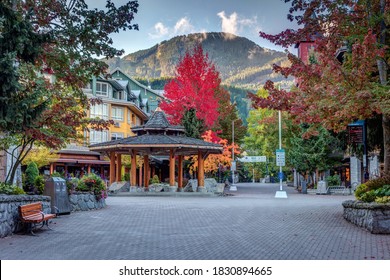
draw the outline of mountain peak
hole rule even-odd
[[[222,82],[233,85],[239,86],[243,86],[263,84],[268,79],[279,80],[283,79],[272,73],[272,63],[282,64],[288,62],[285,53],[264,49],[249,39],[228,33],[220,32],[209,32],[207,33],[196,33],[185,35],[181,35],[162,42],[148,49],[139,51],[129,54],[122,58],[115,58],[107,61],[111,69],[118,67],[131,76],[136,77],[150,78],[171,77],[175,75],[176,66],[185,53],[192,50],[196,45],[201,44],[204,52],[208,54],[210,61],[215,64],[217,70],[219,71]]]

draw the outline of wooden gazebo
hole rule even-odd
[[[90,146],[90,151],[103,152],[109,153],[110,161],[110,185],[115,182],[121,180],[121,155],[126,154],[131,156],[130,186],[135,187],[137,182],[136,161],[136,156],[142,156],[144,160],[144,184],[146,188],[149,184],[150,176],[150,156],[169,156],[169,184],[172,191],[176,190],[175,183],[175,158],[177,155],[178,161],[178,187],[180,192],[183,186],[183,156],[198,155],[198,185],[199,191],[204,191],[204,161],[209,154],[218,154],[222,153],[223,147],[218,144],[208,142],[198,139],[187,137],[184,134],[184,127],[171,125],[162,110],[157,108],[145,125],[133,127],[132,130],[136,135],[131,137],[95,144]]]

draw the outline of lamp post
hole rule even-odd
[[[234,119],[232,122],[232,163],[231,167],[232,175],[232,183],[229,189],[231,191],[237,191],[237,188],[234,183],[234,173],[236,166],[234,159]]]

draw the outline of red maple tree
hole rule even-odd
[[[176,67],[177,76],[165,86],[165,96],[168,100],[161,103],[161,108],[167,113],[172,124],[180,124],[186,111],[193,109],[196,111],[196,117],[204,122],[206,128],[211,128],[215,123],[218,117],[218,99],[215,93],[219,87],[221,81],[219,75],[213,63],[209,61],[208,55],[203,53],[203,48],[199,45],[194,48],[192,53],[187,51],[185,55]]]
[[[348,124],[359,119],[369,118],[377,113],[382,114],[383,118],[385,162],[385,172],[390,172],[390,107],[388,79],[388,69],[390,55],[388,45],[389,6],[389,0],[358,1],[340,0],[335,1],[323,0],[297,0],[292,2],[288,17],[291,21],[295,20],[302,27],[296,30],[288,29],[276,35],[271,35],[260,31],[260,36],[280,46],[287,47],[303,41],[313,41],[315,46],[315,55],[306,63],[291,53],[287,54],[292,65],[286,68],[274,64],[274,70],[286,76],[295,76],[299,87],[288,91],[277,89],[271,81],[266,82],[265,88],[269,91],[269,96],[265,98],[251,96],[255,107],[270,108],[289,111],[297,122],[301,122],[319,124],[331,130],[338,131],[344,130]],[[340,50],[344,51],[343,60],[339,60],[336,55]]]

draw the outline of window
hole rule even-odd
[[[92,106],[91,105],[90,113],[90,117],[93,118],[98,118],[106,120],[108,120],[108,108],[107,104],[96,104]]]
[[[111,91],[111,86],[109,84],[100,82],[96,82],[96,95],[99,95],[108,97],[109,91],[110,89]]]
[[[122,91],[116,91],[114,92],[113,93],[113,98],[116,99],[121,100],[125,100],[124,96],[124,92]]]
[[[123,133],[111,133],[111,140],[123,139]]]
[[[124,116],[123,115],[123,108],[116,107],[112,107],[111,110],[111,116],[113,120],[118,120],[123,121]]]
[[[99,131],[94,130],[90,130],[90,144],[94,144],[108,141],[108,132],[107,130]]]
[[[131,123],[131,119],[130,115],[131,115],[129,108],[127,111],[127,123],[130,124]]]

